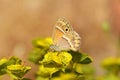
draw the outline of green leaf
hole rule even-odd
[[[12,57],[11,57],[7,63],[7,66],[15,64],[21,64],[22,62],[23,61],[18,58],[14,56]]]
[[[34,48],[33,49],[30,53],[29,58],[30,61],[35,63],[38,64],[38,62],[42,60],[44,56],[47,52],[49,50],[50,46],[52,43],[52,39],[48,37],[49,38],[40,38],[33,40],[33,44]]]
[[[34,80],[50,80],[49,77],[45,77],[37,76],[38,77]]]
[[[120,58],[118,56],[117,58],[113,57],[108,57],[110,58],[105,58],[107,59],[103,60],[102,65],[102,67],[108,71],[110,74],[110,72],[115,74],[118,73],[119,73],[120,69]]]
[[[65,66],[69,65],[71,60],[72,60],[72,57],[70,53],[66,52],[61,52],[57,54],[58,55],[53,56],[53,61],[57,63],[57,64],[61,64]]]
[[[8,61],[8,60],[4,58],[0,60],[0,75],[6,74],[6,64]]]
[[[79,63],[84,64],[88,64],[92,62],[92,60],[89,56],[84,53],[77,52],[71,51],[69,51],[69,54],[70,52],[73,57],[73,61]]]
[[[7,66],[15,64],[21,64],[21,60],[18,58],[14,56],[15,57],[12,57],[8,60],[4,58],[0,60],[0,75],[6,74],[6,70]]]
[[[47,64],[45,63],[49,63],[53,62],[53,56],[55,56],[59,53],[57,52],[50,52],[46,53],[42,61],[39,62],[45,64],[43,63]]]
[[[0,60],[0,66],[6,63],[7,62],[9,61],[5,58],[4,58]]]
[[[15,64],[17,65],[13,65],[7,66],[7,73],[14,79],[20,79],[32,68],[30,67],[24,67],[26,66]]]
[[[120,80],[120,79],[117,75],[111,74],[107,75],[106,75],[99,77],[98,76],[98,80]]]
[[[73,65],[73,69],[78,73],[83,74],[82,67],[82,65],[77,63],[74,63]]]
[[[53,67],[44,67],[44,65],[40,65],[39,68],[38,73],[37,71],[37,75],[41,76],[42,77],[52,77],[52,74],[58,71],[60,69]]]
[[[12,78],[16,80],[16,79],[19,80],[23,80],[23,77],[25,74],[26,73],[32,68],[30,67],[28,67],[21,65],[22,62],[23,61],[18,58],[14,56],[9,59],[4,58],[0,60],[0,75],[7,74],[9,74]],[[25,79],[24,78],[24,80],[25,80]]]
[[[49,38],[39,38],[32,41],[34,42],[32,42],[34,47],[45,48],[49,48],[52,43],[53,43],[51,38],[47,37]]]
[[[44,64],[49,63],[53,63],[54,61],[55,65],[61,65],[62,68],[63,66],[63,68],[68,66],[70,63],[72,59],[72,57],[70,53],[66,52],[49,52],[43,57],[45,58],[41,61],[39,62]]]
[[[67,72],[61,72],[59,76],[51,78],[53,79],[51,80],[85,80],[85,77],[83,75],[77,74],[73,72],[65,73]]]
[[[28,57],[28,58],[30,61],[36,63],[37,65],[39,61],[41,61],[46,53],[46,50],[38,48],[33,48],[33,49],[30,53]]]
[[[92,58],[86,55],[87,54],[82,54],[82,56],[80,62],[82,64],[88,64],[92,62]]]

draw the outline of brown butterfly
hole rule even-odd
[[[74,31],[71,25],[67,19],[63,17],[62,17],[58,19],[57,23],[56,23],[54,28],[53,31],[52,37],[53,41],[53,45],[50,47],[56,51],[67,50],[69,50],[78,51],[80,47],[80,41],[81,39],[78,33]]]

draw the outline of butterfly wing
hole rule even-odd
[[[58,19],[58,20],[54,28],[52,37],[53,41],[53,46],[52,47],[53,49],[58,51],[63,50],[67,50],[71,49],[75,51],[79,49],[77,49],[79,46],[78,42],[79,42],[78,40],[80,39],[77,39],[76,38],[76,34],[77,36],[77,38],[79,38],[79,35],[75,32],[74,31],[68,20],[62,17],[63,18]],[[76,41],[78,41],[77,44]]]
[[[66,33],[67,32],[63,31],[67,29],[70,31],[73,29],[71,28],[70,28],[68,24],[68,23],[67,19],[66,19],[62,17],[63,18],[59,18],[55,25],[55,27],[54,27],[52,36],[53,44],[54,46],[52,47],[56,50],[63,50],[70,49],[70,46],[67,39],[63,37],[64,35],[65,37]],[[69,29],[67,28],[69,27],[69,28]]]
[[[66,38],[62,37],[60,39],[59,37],[57,44],[56,42],[57,51],[65,50],[69,50],[71,47],[71,46]]]
[[[51,48],[57,51],[66,50],[70,49],[70,45],[67,39],[63,37],[64,35],[64,33],[58,29],[56,27],[53,32],[52,39],[53,39],[53,43],[54,43]]]
[[[76,51],[78,51],[80,49],[81,39],[81,38],[77,32],[73,31],[72,36],[71,40],[70,38],[71,50]]]

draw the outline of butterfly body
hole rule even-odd
[[[56,23],[54,28],[52,37],[53,41],[53,46],[52,44],[51,48],[57,51],[65,50],[69,50],[78,51],[80,47],[80,39],[81,39],[78,33],[74,31],[72,27],[68,21],[67,19],[62,17],[63,18],[58,19],[57,23]]]

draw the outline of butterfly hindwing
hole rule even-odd
[[[59,52],[61,50],[68,50],[72,47],[71,46],[68,41],[68,40],[63,37],[59,38],[57,44],[56,42],[56,46],[59,48]]]

